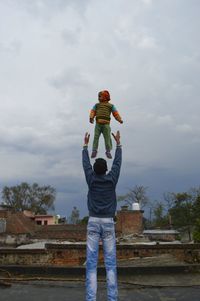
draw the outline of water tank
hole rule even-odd
[[[132,206],[132,210],[135,211],[139,211],[140,209],[139,203],[133,203]]]

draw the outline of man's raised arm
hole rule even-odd
[[[120,133],[118,130],[115,136],[112,132],[112,135],[114,138],[116,142],[116,145],[115,158],[114,158],[111,170],[111,174],[116,185],[119,177],[121,167],[122,157],[122,148],[120,142]]]
[[[90,177],[93,171],[92,168],[89,157],[88,150],[88,145],[90,137],[90,134],[86,133],[84,139],[84,143],[82,153],[82,163],[86,179],[88,185],[89,185]]]

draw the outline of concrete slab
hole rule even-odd
[[[128,284],[130,289],[135,287],[143,289],[151,288],[184,287],[200,287],[200,279],[199,264],[191,269],[191,266],[187,267],[182,266],[178,267],[133,267],[120,267],[118,270],[118,283],[123,287]],[[70,267],[32,266],[0,266],[0,281],[4,281],[13,283],[17,282],[28,281],[31,283],[36,280],[45,281],[49,281],[57,283],[60,281],[68,281],[76,283],[81,282],[84,286],[85,276],[85,267]],[[98,268],[98,279],[99,283],[105,283],[105,268]]]
[[[17,283],[12,285],[12,287],[4,289],[0,288],[0,292],[1,300],[6,301],[11,301],[9,300],[18,301],[39,301],[56,301],[54,300],[65,301],[67,300],[72,301],[81,301],[85,300],[85,287],[83,283],[71,282],[47,282],[39,281],[41,282],[28,283],[24,282],[19,284]],[[119,285],[119,301],[145,301],[149,300],[158,301],[182,301],[199,300],[200,292],[200,287],[192,288],[143,288],[125,285]],[[106,289],[105,284],[100,283],[98,287],[98,291],[97,300],[106,300]]]

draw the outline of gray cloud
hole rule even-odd
[[[62,90],[76,89],[78,88],[79,89],[82,87],[88,87],[89,83],[89,79],[87,79],[87,74],[85,74],[76,68],[69,68],[69,69],[64,71],[59,75],[53,78],[48,81],[50,85],[51,85],[57,89]]]
[[[5,43],[0,43],[0,52],[5,53],[16,54],[16,55],[20,53],[21,47],[22,46],[20,41],[18,40],[12,40],[11,42]]]
[[[74,204],[79,207],[83,215],[87,212],[86,199],[87,190],[81,164],[81,150],[84,132],[89,130],[92,144],[94,125],[89,124],[88,118],[90,109],[97,100],[98,90],[107,89],[111,92],[111,101],[115,104],[123,118],[125,124],[121,125],[112,119],[111,126],[113,131],[121,130],[123,149],[123,165],[117,193],[125,193],[128,187],[141,184],[148,186],[152,198],[160,198],[163,191],[186,189],[198,183],[200,166],[199,165],[200,129],[199,112],[200,108],[199,97],[200,56],[198,50],[200,46],[198,29],[200,25],[198,14],[200,3],[195,0],[187,1],[183,0],[165,1],[143,0],[126,1],[126,5],[121,1],[67,1],[62,0],[14,1],[0,2],[0,62],[1,66],[0,77],[0,167],[1,187],[25,181],[51,184],[57,188],[56,210],[61,214],[72,209]],[[99,156],[104,156],[103,138],[100,142]]]
[[[80,39],[81,30],[80,28],[76,28],[72,30],[70,29],[65,29],[63,30],[61,36],[62,34],[62,37],[67,45],[70,47],[70,46],[74,46],[75,44],[76,48],[78,44]]]
[[[47,16],[51,16],[56,13],[61,12],[67,8],[70,7],[74,8],[78,11],[80,12],[84,10],[87,6],[89,1],[73,0],[37,0],[33,1],[29,0],[21,0],[15,1],[9,0],[8,2],[17,9],[23,9],[28,12],[28,13],[34,17],[39,17],[44,18]]]

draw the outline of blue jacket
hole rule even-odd
[[[115,188],[118,181],[119,176],[120,172],[122,157],[122,151],[121,146],[116,146],[115,157],[110,172],[104,175],[97,175],[93,170],[90,161],[87,146],[84,146],[82,153],[82,162],[87,184],[89,189],[88,194],[88,204],[89,216],[96,217],[114,217],[115,215],[117,204]]]

